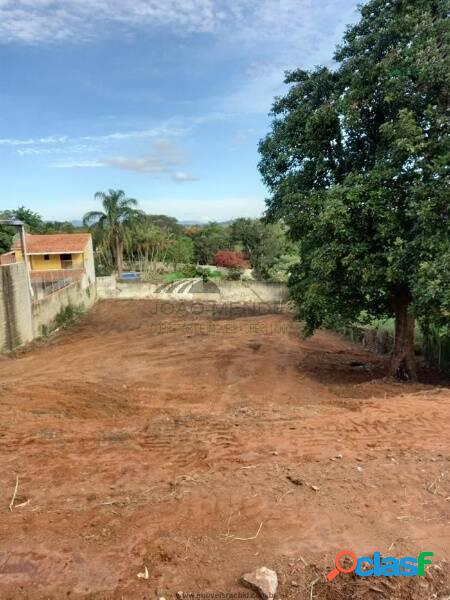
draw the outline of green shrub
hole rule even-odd
[[[231,268],[227,270],[226,279],[232,281],[237,281],[241,279],[242,275],[242,270],[238,268]]]
[[[74,306],[70,304],[63,308],[62,308],[56,316],[53,322],[53,330],[58,329],[63,329],[68,327],[74,324],[79,318],[83,312],[83,306]]]

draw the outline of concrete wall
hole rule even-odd
[[[96,294],[95,275],[89,286],[85,284],[90,280],[89,276],[78,282],[73,283],[41,299],[31,299],[24,262],[0,266],[0,352],[10,351],[41,336],[50,330],[58,313],[69,305],[87,310],[96,302]]]
[[[136,282],[118,282],[114,276],[97,278],[97,294],[99,298],[112,299],[116,298],[125,299],[140,299],[149,298],[165,300],[183,300],[198,301],[231,302],[274,303],[286,302],[288,298],[288,292],[286,284],[255,281],[210,281],[205,283],[200,279],[187,279],[168,284],[159,284]]]
[[[37,301],[32,303],[32,313],[33,337],[39,337],[47,333],[51,328],[58,313],[68,306],[71,305],[82,310],[86,310],[92,307],[96,300],[96,293],[95,282],[88,287],[84,287],[82,282],[75,282]]]
[[[92,284],[95,284],[96,278],[95,272],[94,255],[92,238],[90,238],[85,250],[84,257],[84,269],[85,273],[83,277],[83,285],[86,287],[91,287]]]
[[[0,266],[0,352],[10,351],[17,347],[30,341],[33,339],[33,332],[31,308],[31,301],[26,271],[24,263],[16,263],[12,264]]]

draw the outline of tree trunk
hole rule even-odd
[[[417,375],[415,353],[415,316],[411,308],[411,300],[409,292],[402,292],[394,299],[395,321],[395,337],[394,346],[391,358],[390,373],[395,378],[405,381],[417,381]]]
[[[119,277],[120,277],[123,271],[123,244],[122,240],[118,237],[117,236],[116,243],[116,263]]]

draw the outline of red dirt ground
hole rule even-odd
[[[450,389],[441,383],[404,385],[383,378],[383,359],[324,331],[305,341],[300,339],[288,315],[233,316],[170,314],[174,307],[150,301],[103,301],[74,327],[17,355],[0,358],[0,599],[141,599],[204,592],[256,595],[239,584],[240,574],[262,565],[276,570],[280,578],[278,598],[446,598],[450,592],[447,564],[450,557],[449,470]],[[324,580],[337,551],[344,549],[366,554],[375,551],[398,556],[434,551],[434,564],[426,578],[360,578],[342,574],[331,584]],[[19,479],[17,495],[10,511],[17,475]],[[148,568],[148,579],[137,576]]]

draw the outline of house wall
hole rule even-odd
[[[62,268],[61,259],[61,254],[49,254],[49,260],[44,259],[45,254],[40,255],[28,255],[28,260],[32,271],[33,270],[58,270]],[[67,253],[72,255],[72,268],[77,269],[84,269],[86,264],[90,264],[90,260],[92,252],[92,240],[86,248],[85,253]],[[23,259],[22,252],[19,250],[15,251],[17,261],[22,263]],[[92,264],[93,262],[93,255],[92,257]]]
[[[61,269],[61,263],[59,255],[49,255],[49,260],[45,260],[43,255],[33,255],[29,257],[31,270],[50,270]]]
[[[85,281],[85,285],[89,286],[96,281],[93,246],[92,239],[90,239],[86,247],[83,257],[84,261]]]
[[[73,268],[77,268],[83,269],[85,264],[84,255],[83,253],[72,253],[72,258]]]
[[[31,308],[31,301],[26,270],[23,262],[0,266],[0,352],[10,351],[17,347],[30,341],[33,339],[33,330]]]
[[[50,254],[48,260],[45,260],[44,255],[33,255],[29,256],[31,263],[31,270],[42,270],[46,271],[49,270],[62,269],[63,267],[60,254]],[[84,269],[84,257],[83,253],[69,253],[72,257],[72,268],[77,269]]]

